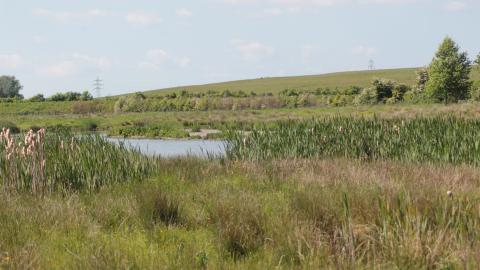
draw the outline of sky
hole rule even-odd
[[[430,62],[440,42],[448,34],[472,57],[480,52],[480,37],[478,29],[480,9],[480,1],[475,0],[188,0],[165,1],[161,0],[16,0],[0,0],[0,31],[3,35],[0,42],[0,75],[15,75],[24,87],[22,94],[27,97],[40,93],[48,96],[57,92],[92,90],[94,78],[100,77],[104,83],[103,96],[175,86],[265,77],[314,74],[367,69],[371,58],[377,69],[425,66]]]

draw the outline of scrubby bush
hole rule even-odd
[[[124,96],[120,97],[114,105],[114,112],[118,113],[123,112],[142,112],[146,111],[146,97],[141,93],[135,93],[134,95],[130,96]]]
[[[355,104],[360,105],[372,105],[377,103],[378,101],[378,97],[377,92],[375,88],[366,88],[362,90],[362,92],[356,98],[354,102]]]
[[[393,99],[395,103],[403,100],[404,98],[405,93],[406,93],[412,89],[408,86],[403,84],[398,84],[400,85],[395,85],[392,92],[392,96],[391,99]]]
[[[475,81],[472,85],[470,92],[470,99],[474,101],[480,101],[480,81]]]
[[[77,114],[87,114],[103,112],[105,109],[104,105],[102,103],[93,101],[88,102],[84,101],[76,101],[72,106],[72,113]]]
[[[379,102],[383,102],[388,99],[392,97],[392,93],[396,83],[390,80],[384,79],[375,79],[372,83],[374,89],[375,89],[378,103]]]
[[[44,102],[46,100],[43,94],[38,94],[29,99],[29,101],[34,102]]]

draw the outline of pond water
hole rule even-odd
[[[146,155],[166,157],[196,156],[201,157],[206,157],[209,155],[221,156],[225,155],[225,141],[211,140],[174,140],[152,139],[134,139],[112,138],[108,138],[108,140],[117,143],[125,143],[125,145],[139,150]]]

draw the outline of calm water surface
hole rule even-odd
[[[225,142],[216,140],[173,140],[151,139],[134,139],[112,138],[108,138],[108,140],[117,143],[122,142],[128,146],[140,150],[143,154],[167,157],[196,156],[203,157],[207,157],[207,155],[213,155],[217,156],[225,155]]]

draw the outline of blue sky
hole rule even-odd
[[[173,86],[272,76],[316,74],[340,71],[367,69],[369,59],[374,59],[376,68],[425,66],[430,61],[440,41],[447,35],[455,39],[472,57],[480,51],[480,36],[478,30],[480,1],[476,0],[192,0],[163,1],[156,0],[45,0],[41,1],[25,0],[14,1],[0,0],[0,30],[3,34],[0,44],[0,74],[15,75],[24,86],[23,94],[28,97],[38,93],[49,95],[59,91],[76,91],[91,90],[95,77],[100,76],[106,85],[102,95],[108,95]]]

